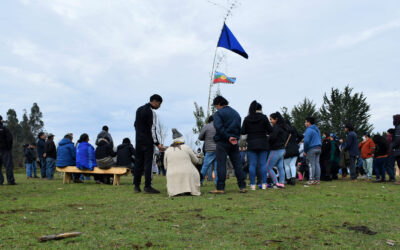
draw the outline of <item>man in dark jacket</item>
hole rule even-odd
[[[98,147],[99,139],[107,139],[111,145],[112,148],[114,148],[113,140],[111,134],[109,132],[109,128],[106,124],[105,126],[103,126],[102,130],[98,135],[96,140],[96,144]]]
[[[41,178],[43,179],[46,178],[46,160],[44,155],[45,151],[44,152],[45,142],[47,137],[45,133],[44,132],[40,132],[38,135],[37,148],[37,152],[39,160],[41,174]]]
[[[4,177],[1,170],[2,170],[2,165],[4,164],[6,170],[6,174],[8,185],[16,185],[13,172],[13,163],[12,152],[13,138],[11,133],[8,128],[3,125],[2,115],[1,117],[0,115],[0,185],[3,185],[4,181]]]
[[[46,177],[49,179],[47,180],[52,180],[54,175],[56,158],[57,158],[57,152],[56,147],[54,141],[54,135],[50,133],[48,136],[48,138],[45,144],[44,151],[45,152],[44,155],[46,159]]]
[[[162,97],[156,94],[150,97],[150,102],[138,108],[136,112],[136,119],[134,124],[136,131],[136,164],[134,172],[134,192],[138,193],[141,192],[140,186],[143,173],[145,173],[145,183],[144,192],[153,194],[160,193],[160,192],[151,186],[152,176],[152,168],[154,149],[154,144],[161,151],[165,150],[164,146],[158,140],[156,128],[157,122],[157,118],[154,111],[161,107]]]
[[[135,149],[131,143],[130,139],[128,138],[124,138],[122,144],[120,144],[117,148],[117,166],[123,166],[128,168],[132,170],[134,169],[135,157],[136,153]]]
[[[398,168],[400,169],[400,114],[398,114],[393,116],[393,124],[395,127],[393,135],[392,142],[390,145],[391,153],[392,156],[396,159]],[[395,184],[400,185],[400,182],[396,182]]]
[[[227,156],[229,156],[234,168],[239,188],[241,193],[247,193],[242,165],[240,157],[238,142],[241,132],[241,118],[237,111],[228,106],[228,102],[223,96],[218,96],[214,99],[213,104],[218,111],[214,115],[214,125],[216,132],[214,139],[217,144],[216,149],[216,154],[218,178],[216,190],[210,191],[213,194],[225,194],[226,166]]]
[[[358,147],[357,135],[354,131],[354,126],[349,123],[345,125],[345,132],[348,133],[346,145],[344,149],[344,150],[349,152],[350,158],[350,166],[349,164],[351,180],[356,180],[357,178],[356,165],[357,156],[358,158],[360,154]]]
[[[388,155],[387,160],[385,165],[385,169],[389,176],[389,182],[394,182],[396,181],[395,176],[395,162],[396,160],[394,155],[392,154],[390,145],[392,144],[393,139],[395,131],[394,129],[390,129],[387,131],[386,138],[388,145]]]

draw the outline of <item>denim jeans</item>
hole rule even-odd
[[[363,167],[368,179],[371,179],[372,177],[372,171],[373,159],[371,158],[366,158],[368,159],[363,159]]]
[[[249,164],[249,165],[250,185],[255,185],[256,184],[255,180],[257,171],[258,164],[261,172],[262,180],[262,184],[266,184],[267,182],[267,162],[268,152],[266,151],[248,151],[247,153]]]
[[[384,180],[386,179],[385,166],[387,162],[387,157],[383,157],[385,158],[375,158],[374,161],[374,166],[376,174],[376,178],[379,179]]]
[[[294,178],[296,178],[296,165],[297,157],[293,157],[285,159],[284,160],[284,164],[285,168],[286,176],[287,179]]]
[[[350,163],[349,167],[350,171],[350,176],[352,180],[353,180],[357,179],[356,164],[357,157],[355,156],[350,156]]]
[[[217,181],[217,190],[224,190],[225,188],[226,175],[227,167],[226,162],[227,164],[227,157],[228,155],[232,163],[239,188],[242,189],[246,187],[246,183],[244,177],[244,173],[241,162],[240,158],[239,147],[238,145],[233,145],[228,142],[217,142],[216,155],[218,180]]]
[[[32,177],[33,169],[33,164],[35,163],[25,163],[26,169],[27,178],[28,177]]]
[[[55,159],[53,158],[46,158],[46,176],[49,180],[53,179],[55,168]]]
[[[274,184],[278,183],[278,181],[275,173],[273,169],[275,165],[278,169],[279,177],[279,183],[284,183],[285,179],[285,173],[283,165],[285,150],[286,149],[280,149],[278,150],[274,150],[270,151],[269,156],[267,162],[267,170],[268,174],[271,178]]]
[[[309,180],[314,181],[314,180],[319,181],[320,179],[321,171],[320,164],[320,160],[321,148],[313,148],[307,152],[307,158],[309,162]]]
[[[204,159],[204,162],[201,171],[202,177],[201,184],[203,184],[204,179],[207,174],[208,174],[210,169],[211,169],[211,174],[212,172],[213,162],[214,164],[215,168],[217,164],[216,161],[216,153],[214,152],[206,152]],[[217,172],[216,170],[215,180],[215,184],[217,184]],[[210,176],[208,176],[209,180],[213,180],[212,179],[212,178],[210,179]],[[212,174],[210,175],[212,176]]]
[[[46,178],[46,159],[44,158],[40,158],[40,166],[41,178]]]

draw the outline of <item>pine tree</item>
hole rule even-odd
[[[31,128],[31,131],[35,139],[37,137],[38,133],[42,131],[44,126],[44,122],[42,121],[43,115],[37,103],[33,103],[33,105],[31,108],[31,112],[29,116],[29,124]]]
[[[321,127],[323,130],[330,131],[337,134],[340,137],[345,138],[345,133],[344,128],[346,123],[352,123],[359,138],[365,132],[371,133],[374,127],[369,123],[370,113],[370,105],[366,102],[366,98],[363,93],[353,93],[353,88],[346,86],[342,92],[336,88],[332,88],[329,98],[325,92],[323,99],[323,104],[320,110],[321,116]]]
[[[317,112],[316,104],[308,98],[304,98],[304,100],[300,103],[294,106],[294,107],[291,112],[292,121],[292,125],[294,126],[299,133],[303,134],[305,131],[305,119],[310,116],[316,118],[317,122],[318,121],[319,115],[318,110]]]
[[[195,102],[194,101],[195,110],[193,113],[195,118],[196,124],[196,125],[192,130],[195,135],[200,133],[204,125],[206,120],[204,111],[202,107],[200,106]],[[196,145],[200,145],[200,141],[196,139],[195,143]]]
[[[23,163],[23,159],[22,146],[23,145],[22,140],[22,129],[20,125],[18,120],[16,111],[13,109],[9,109],[7,113],[7,127],[10,131],[12,135],[13,139],[13,144],[12,151],[14,163],[15,166],[19,166]]]
[[[282,115],[284,119],[289,121],[291,124],[293,121],[293,120],[291,116],[287,107],[282,107],[281,110]]]
[[[24,108],[24,112],[22,122],[21,120],[20,125],[22,133],[22,141],[24,144],[28,144],[33,142],[35,137],[34,136],[32,132],[32,128],[29,122],[27,112]]]

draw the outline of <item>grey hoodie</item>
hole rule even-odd
[[[204,141],[205,147],[205,152],[215,152],[216,150],[216,142],[214,141],[214,137],[216,133],[216,130],[214,126],[213,122],[206,124],[202,129],[199,135],[199,139],[200,141]]]

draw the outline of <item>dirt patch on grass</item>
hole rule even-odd
[[[376,232],[375,232],[370,229],[366,226],[363,225],[355,226],[350,225],[348,222],[344,222],[342,226],[342,227],[346,227],[349,231],[350,230],[363,233],[364,234],[370,235],[374,235],[378,233]]]
[[[26,212],[31,213],[37,213],[46,212],[50,212],[50,210],[42,209],[12,209],[10,210],[0,211],[0,214],[9,214],[22,213]]]

